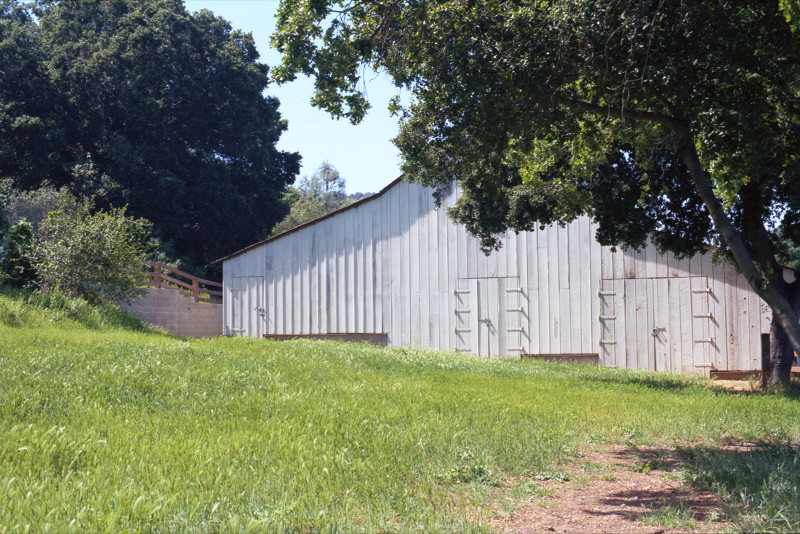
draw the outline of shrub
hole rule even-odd
[[[0,180],[0,198],[4,204],[5,212],[8,222],[12,224],[24,219],[32,224],[34,231],[38,230],[38,225],[47,215],[51,211],[59,209],[68,209],[75,206],[77,199],[64,188],[57,189],[50,185],[46,184],[36,190],[24,190],[16,189],[10,179]]]
[[[144,293],[141,284],[145,279],[141,264],[147,259],[145,242],[151,229],[149,221],[127,217],[124,209],[115,209],[105,212],[91,213],[92,203],[87,200],[80,200],[77,204],[50,212],[40,224],[33,248],[34,266],[38,272],[40,286],[46,290],[58,289],[71,297],[81,297],[92,303],[106,301],[129,302]]]
[[[27,220],[22,220],[13,224],[2,238],[2,250],[0,250],[0,278],[4,284],[19,288],[32,286],[36,280],[36,272],[31,260],[31,252],[34,236],[33,226]]]

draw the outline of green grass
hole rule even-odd
[[[671,529],[687,530],[691,531],[696,529],[698,525],[697,521],[693,512],[681,503],[674,505],[665,505],[657,508],[642,515],[638,520],[643,523],[649,524]]]
[[[797,532],[800,528],[800,452],[794,444],[767,441],[757,444],[754,448],[740,451],[704,446],[691,447],[685,451],[696,460],[683,476],[695,485],[712,489],[719,493],[726,503],[726,511],[732,522],[745,532]]]
[[[314,341],[275,342],[241,339],[188,340],[160,333],[121,313],[91,308],[78,301],[20,294],[0,298],[0,532],[92,531],[225,532],[270,531],[448,531],[467,532],[487,530],[481,500],[459,499],[458,495],[489,495],[495,484],[508,478],[551,479],[562,472],[557,465],[587,442],[681,443],[703,441],[712,447],[721,438],[789,440],[800,430],[800,405],[794,396],[732,394],[707,389],[697,380],[684,377],[514,360],[502,361],[422,350],[386,349],[365,345]]]

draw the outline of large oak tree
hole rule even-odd
[[[385,72],[412,96],[409,105],[395,108],[401,117],[401,132],[396,141],[403,155],[405,178],[438,188],[458,179],[465,192],[452,214],[490,247],[505,229],[526,230],[539,223],[566,222],[585,212],[599,222],[598,238],[602,243],[638,247],[650,239],[662,250],[685,256],[716,244],[773,310],[772,378],[788,377],[792,347],[800,352],[797,284],[785,283],[779,261],[783,244],[800,242],[800,111],[798,95],[800,32],[796,32],[797,0],[737,2],[726,0],[282,0],[274,43],[284,54],[277,81],[289,80],[301,73],[316,77],[315,105],[358,123],[368,108],[361,80],[366,67]]]
[[[36,188],[47,182],[94,198],[99,208],[128,206],[129,213],[153,221],[155,233],[174,247],[175,254],[197,269],[236,249],[263,238],[287,210],[280,198],[299,171],[299,155],[276,150],[276,144],[286,125],[279,115],[277,99],[262,95],[268,83],[268,67],[260,63],[252,36],[232,29],[229,23],[207,11],[188,13],[181,0],[68,0],[41,2],[33,6],[7,0],[0,0],[0,177],[11,177],[19,188]]]

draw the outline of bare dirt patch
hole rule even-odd
[[[713,380],[708,383],[710,388],[712,388],[735,392],[756,392],[760,391],[758,384],[758,380]]]
[[[716,532],[728,525],[723,521],[719,499],[713,493],[692,488],[683,483],[677,471],[685,459],[672,449],[649,447],[628,447],[621,445],[603,445],[587,451],[579,458],[564,466],[561,473],[535,483],[542,488],[539,496],[510,497],[514,487],[519,487],[520,480],[509,480],[506,487],[498,489],[498,496],[503,495],[507,502],[501,511],[497,506],[489,524],[494,530],[517,533],[579,532],[594,533],[639,533],[646,534],[692,532]],[[508,499],[514,501],[509,507]]]

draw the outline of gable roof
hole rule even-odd
[[[267,243],[271,242],[332,217],[338,214],[362,205],[377,199],[383,195],[397,184],[402,181],[403,177],[402,175],[387,185],[377,193],[367,196],[354,202],[320,217],[308,221],[290,229],[250,245],[229,255],[211,262],[212,266],[217,265]]]

